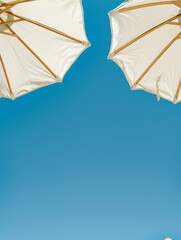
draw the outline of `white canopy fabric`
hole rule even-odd
[[[122,4],[109,13],[110,17],[112,32],[112,43],[109,56],[107,56],[120,66],[125,74],[132,89],[139,90],[143,90],[157,95],[158,99],[161,97],[170,101],[176,103],[181,101],[181,21],[181,0],[168,1],[162,0],[131,0]]]
[[[58,82],[62,82],[64,76],[71,66],[83,51],[90,46],[85,32],[83,10],[81,0],[34,0],[30,1],[24,0],[20,0],[12,1],[4,0],[0,2],[0,97],[14,99],[41,87]]]

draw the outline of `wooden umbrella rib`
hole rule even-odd
[[[147,3],[134,6],[127,7],[119,9],[118,12],[120,13],[129,11],[143,8],[151,7],[156,6],[171,5],[176,5],[180,6],[181,2],[181,1],[162,1],[164,2],[159,2]]]
[[[15,37],[17,36],[11,33],[5,32],[0,31],[0,35],[1,34],[9,36]]]
[[[181,26],[181,23],[175,22],[171,22],[167,24],[173,25],[180,26]]]
[[[138,83],[139,85],[139,83],[143,78],[151,69],[164,54],[174,43],[175,41],[179,39],[181,32],[178,32],[180,33],[176,35],[167,45],[158,55],[152,62],[148,67],[137,80],[133,85],[133,89]]]
[[[0,8],[0,14],[7,13],[7,11],[11,9],[17,5],[18,4],[23,2],[16,2],[16,4],[14,0],[13,2],[10,2],[6,4],[4,2],[4,6],[0,6],[0,7],[4,7],[5,8],[1,10]],[[24,2],[26,2],[25,0]]]
[[[6,12],[14,6],[15,5],[9,5],[2,10],[0,10],[0,14],[2,14]]]
[[[180,3],[176,3],[175,5],[180,8],[181,6],[181,1]]]
[[[32,1],[33,0],[13,0],[15,1],[11,1],[6,3],[0,3],[0,7],[3,7],[11,5],[16,5],[22,3],[24,3]]]
[[[13,20],[7,21],[3,23],[1,21],[0,26],[2,26],[8,24],[20,22],[25,21],[21,19],[16,19],[18,20]]]
[[[19,35],[15,33],[9,25],[6,25],[6,26],[10,31],[13,35],[15,35],[18,40],[32,53],[45,68],[51,73],[54,78],[57,78],[57,76],[48,66],[33,50],[22,40],[24,39],[21,39]],[[5,21],[0,17],[0,19],[3,23]]]
[[[11,86],[8,76],[4,62],[1,53],[0,55],[0,61],[3,69],[3,73],[4,72],[7,83],[9,89],[10,95],[13,95],[12,87]]]
[[[132,40],[126,44],[114,51],[113,54],[110,55],[115,55],[119,53],[121,51],[128,47],[134,43],[147,35],[163,26],[171,22],[180,17],[181,17],[181,14],[179,14],[163,22],[148,30],[142,34]]]
[[[174,99],[175,103],[178,99],[181,88],[181,79],[180,79],[177,89]]]
[[[8,14],[23,20],[38,26],[45,29],[60,35],[71,40],[76,42],[80,44],[84,44],[84,42],[69,35],[68,35],[61,31],[55,29],[46,25],[42,24],[38,22],[22,16],[18,15],[8,11],[7,14],[8,12]]]
[[[1,34],[9,36],[15,37],[17,36],[11,33],[7,32],[2,31],[4,32],[0,31],[0,35]],[[0,26],[5,25],[10,22],[3,22],[0,18]],[[15,21],[14,19],[13,21]]]

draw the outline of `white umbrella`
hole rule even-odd
[[[0,97],[2,97],[14,99],[41,87],[58,82],[62,82],[63,78],[65,74],[74,62],[85,49],[90,46],[85,32],[83,10],[81,0],[35,0],[31,1],[25,0],[21,0],[11,1],[5,0],[0,2]]]
[[[170,101],[176,103],[181,101],[181,21],[181,0],[168,1],[162,0],[156,1],[158,0],[132,0],[122,4],[114,10],[110,12],[110,17],[112,32],[112,43],[109,57],[120,66],[125,74],[132,89],[139,90],[143,90],[157,95],[158,99],[161,97]]]

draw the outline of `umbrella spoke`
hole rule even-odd
[[[113,56],[117,54],[121,51],[128,47],[134,43],[147,35],[163,26],[169,23],[170,23],[175,20],[179,18],[180,16],[181,18],[181,14],[179,14],[159,24],[145,32],[139,36],[135,38],[126,44],[116,50],[111,54],[109,55],[112,56]]]
[[[175,41],[179,39],[181,35],[181,32],[179,32],[167,45],[158,55],[148,67],[143,73],[137,80],[133,85],[132,87],[135,88],[143,78],[150,70],[157,62],[165,53],[175,42]]]
[[[2,18],[4,18],[3,13],[7,14],[7,11],[11,9],[16,6],[16,5],[20,3],[26,2],[28,1],[23,0],[25,1],[20,0],[18,1],[13,1],[6,3],[1,3],[0,6],[0,17],[2,14]],[[7,24],[16,23],[24,20],[20,19],[14,20],[6,20],[8,19],[4,20],[4,22],[1,21],[0,24],[0,26],[3,26]],[[4,33],[5,35],[14,36],[14,35],[8,33]],[[3,35],[2,31],[1,32]]]
[[[9,5],[2,10],[0,10],[0,14],[3,14],[4,13],[13,7],[15,5]]]
[[[181,88],[181,79],[180,79],[176,93],[174,99],[175,104],[176,103],[178,99]]]
[[[9,36],[16,37],[16,35],[6,32],[1,32],[0,30],[0,34],[6,35]]]
[[[7,21],[3,23],[3,22],[0,23],[0,27],[1,26],[8,24],[15,23],[23,21],[22,19],[16,19],[18,20],[13,20]]]
[[[0,14],[7,13],[8,10],[12,8],[21,3],[23,3],[28,2],[33,0],[20,0],[18,1],[13,1],[6,3],[2,3],[0,4],[0,8],[4,8],[5,9],[0,9]]]
[[[12,28],[8,25],[5,26],[10,30],[10,32],[14,35],[15,35],[18,40],[28,49],[41,64],[48,70],[55,79],[57,79],[57,76],[47,65],[32,49],[22,40],[24,39],[21,39],[19,35],[14,32],[16,31],[12,30]],[[0,20],[5,23],[5,21],[3,21],[3,20],[0,16]]]
[[[48,26],[40,23],[38,22],[24,17],[13,13],[8,11],[7,14],[8,12],[8,14],[23,20],[27,22],[31,23],[45,29],[60,35],[64,37],[74,41],[80,44],[86,45],[85,44],[85,42],[75,38],[63,32]]]
[[[179,7],[181,6],[181,1],[164,1],[162,2],[147,3],[134,6],[128,7],[123,8],[118,10],[119,13],[125,12],[129,11],[143,8],[156,6],[169,5],[175,5]]]
[[[167,23],[171,25],[181,26],[181,23],[173,22],[169,22],[171,23]]]
[[[11,5],[16,5],[22,3],[29,2],[33,0],[15,0],[10,2],[4,3],[0,3],[0,7],[3,7]]]
[[[3,22],[2,21],[0,18],[0,26],[4,26],[5,25],[6,27],[7,24],[19,22],[21,20],[14,20]],[[0,35],[1,34],[9,36],[16,37],[16,35],[8,32],[0,31]]]
[[[13,95],[12,87],[11,86],[8,75],[6,69],[3,59],[1,53],[0,55],[0,62],[2,66],[3,70],[7,83],[9,89],[10,95]]]

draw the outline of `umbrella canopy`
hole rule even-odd
[[[81,0],[35,0],[31,1],[25,0],[20,0],[12,1],[4,0],[0,2],[0,97],[14,99],[41,87],[58,82],[62,82],[63,78],[65,74],[74,62],[85,49],[90,46],[85,32],[83,10]]]
[[[122,4],[109,13],[110,17],[112,32],[112,43],[109,57],[120,66],[125,74],[132,89],[139,90],[143,90],[157,95],[158,99],[161,97],[170,101],[176,103],[181,101],[181,21],[181,0],[167,1],[160,1],[154,0],[150,1],[146,0],[132,0]]]

